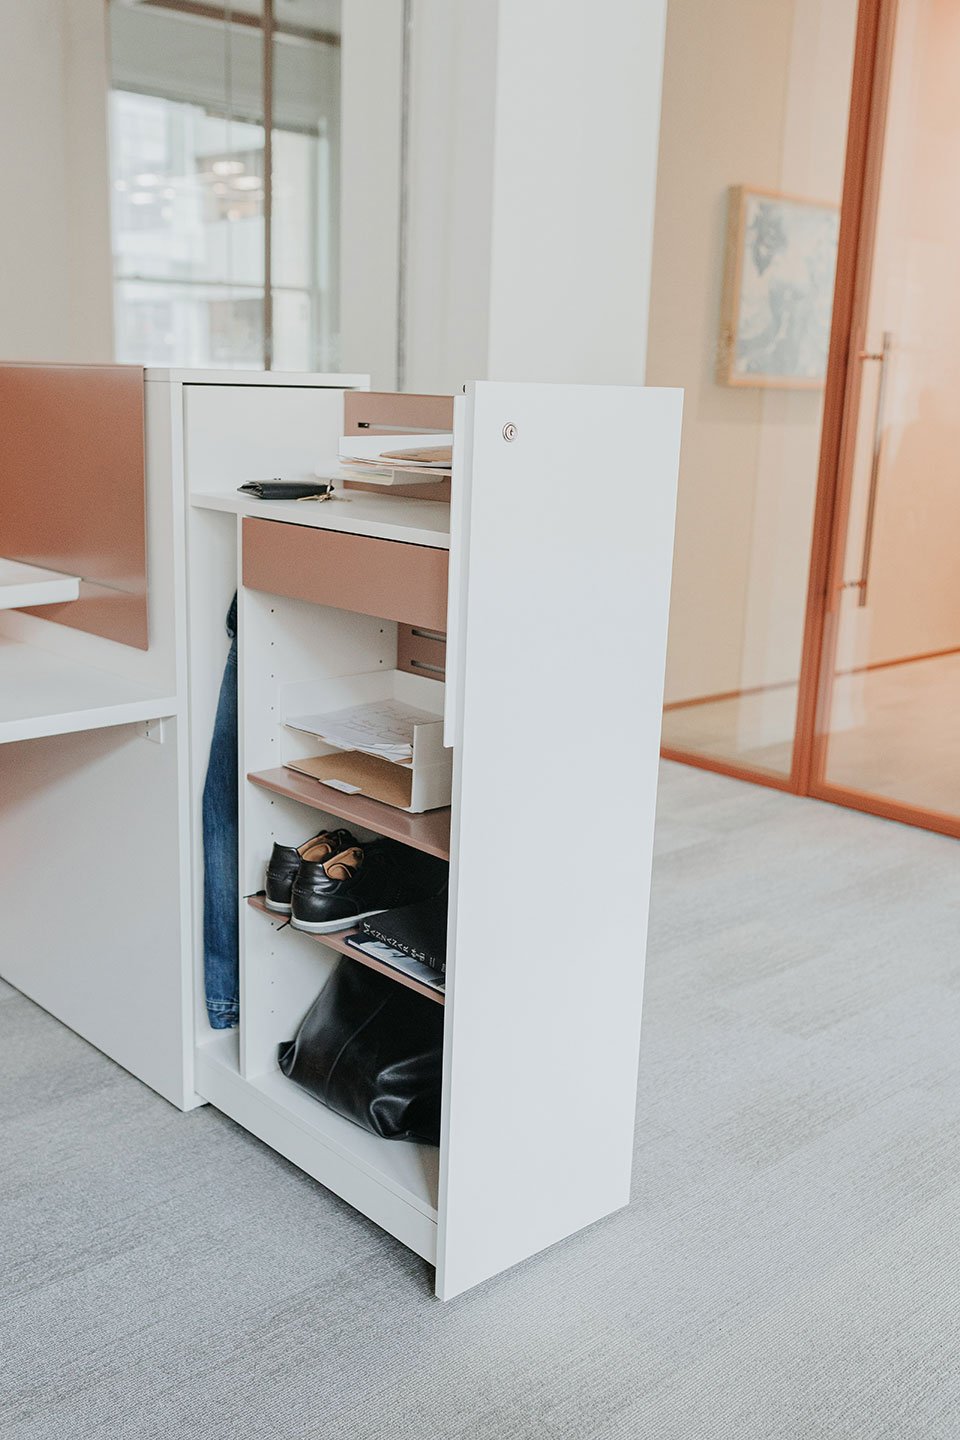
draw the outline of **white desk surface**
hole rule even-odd
[[[291,372],[281,371],[147,367],[144,372],[146,382],[192,385],[280,387],[334,389],[369,389],[369,376],[361,374],[343,374],[331,372]]]
[[[217,493],[195,493],[190,498],[194,506],[246,516],[398,541],[435,548],[450,549],[450,506],[445,502],[384,496],[362,492],[338,493],[338,498],[320,503],[309,501],[262,501],[235,492]]]
[[[80,578],[10,559],[0,558],[0,609],[10,609],[76,600],[79,596]]]
[[[176,697],[162,696],[137,683],[0,635],[0,744],[130,723],[176,714],[178,707]]]

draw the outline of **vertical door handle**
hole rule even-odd
[[[878,492],[882,458],[889,358],[894,338],[892,332],[884,331],[882,341],[882,349],[878,352],[862,351],[860,357],[861,361],[878,361],[880,368],[874,423],[870,478],[859,581],[855,583],[859,588],[858,607],[866,607],[871,565]]]

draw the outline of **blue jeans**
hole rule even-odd
[[[221,685],[202,800],[204,883],[204,965],[206,1006],[212,1029],[229,1029],[239,1024],[239,891],[237,689],[237,603],[235,595],[227,619],[227,632],[232,638]]]

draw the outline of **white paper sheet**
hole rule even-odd
[[[408,762],[412,759],[414,728],[416,724],[437,723],[440,717],[394,700],[384,700],[321,715],[305,715],[288,720],[287,724],[293,728],[305,731],[340,749],[358,751],[398,763]]]
[[[391,469],[409,468],[415,470],[436,468],[449,471],[451,460],[416,461],[404,459],[383,459],[384,452],[452,447],[452,431],[414,434],[387,434],[341,437],[339,447],[339,460],[355,464],[382,466]]]

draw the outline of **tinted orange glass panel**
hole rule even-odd
[[[878,183],[867,219],[870,243],[862,258],[846,418],[849,442],[839,473],[838,511],[821,677],[819,735],[812,779],[816,793],[944,829],[960,812],[957,717],[960,706],[960,437],[956,406],[960,388],[960,280],[956,259],[960,201],[960,11],[953,0],[898,0],[890,52],[883,59],[884,108],[873,138]]]
[[[139,648],[148,648],[143,370],[134,366],[0,365],[0,555],[81,577],[81,592],[78,601],[36,608],[33,614]]]

